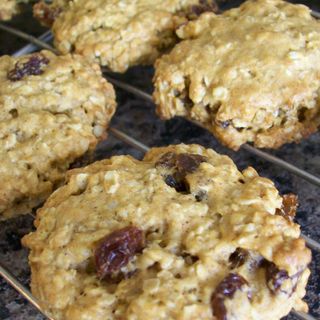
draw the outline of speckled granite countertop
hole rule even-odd
[[[159,120],[155,114],[154,106],[118,89],[118,110],[112,122],[113,126],[120,129],[149,146],[159,146],[171,143],[198,143],[230,156],[242,170],[249,165],[253,166],[260,174],[273,180],[282,193],[294,192],[299,195],[300,205],[297,216],[297,221],[301,224],[303,232],[316,240],[320,242],[320,205],[319,188],[279,168],[253,156],[244,150],[240,150],[236,153],[221,146],[208,132],[193,125],[182,119],[175,119],[165,122]],[[24,285],[29,286],[29,270],[27,262],[27,251],[20,246],[20,238],[32,229],[32,217],[29,215],[0,223],[0,260]],[[320,132],[298,145],[287,145],[272,153],[320,177]],[[37,311],[4,281],[0,278],[0,320],[7,320],[44,319]],[[320,320],[320,253],[313,252],[312,275],[309,282],[306,299],[310,307],[310,313]],[[99,145],[96,152],[96,159],[106,158],[112,155],[121,154],[130,154],[141,159],[141,153],[127,146],[110,135],[108,139]],[[149,92],[152,91],[151,80],[153,72],[152,68],[135,68],[119,77]],[[14,19],[10,24],[38,36],[44,31],[36,22],[31,22],[31,11],[27,8],[21,16]],[[23,41],[0,31],[0,54],[8,54],[24,45]],[[319,0],[303,2],[320,11],[320,5]],[[287,319],[294,320],[294,316],[288,316]]]

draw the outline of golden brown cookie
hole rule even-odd
[[[16,0],[1,0],[0,5],[0,21],[3,20],[10,20],[13,16],[19,12],[18,3],[18,1]]]
[[[320,123],[320,63],[320,22],[312,17],[308,8],[302,5],[295,5],[279,0],[249,0],[238,8],[230,10],[220,15],[205,13],[196,20],[182,26],[177,31],[178,36],[183,40],[167,55],[162,56],[156,63],[156,71],[154,79],[155,89],[154,97],[158,107],[158,113],[162,118],[167,119],[177,116],[183,116],[198,122],[208,129],[225,145],[236,150],[244,143],[251,142],[258,147],[278,148],[284,143],[298,141],[316,131]]]
[[[31,290],[39,300],[43,308],[57,320],[154,319],[253,320],[280,319],[293,309],[307,311],[307,305],[302,301],[309,272],[310,253],[300,235],[300,227],[291,220],[296,207],[296,198],[292,195],[281,197],[271,181],[258,175],[252,167],[240,172],[230,158],[198,145],[181,145],[150,149],[142,162],[127,156],[118,156],[69,172],[66,185],[57,190],[38,211],[35,225],[37,230],[23,238],[23,243],[31,250],[29,258],[32,274]]]
[[[173,46],[177,40],[175,29],[180,25],[196,15],[208,10],[218,10],[214,0],[124,0],[77,0],[55,0],[51,6],[47,6],[43,2],[35,7],[35,15],[47,25],[53,22],[52,29],[55,39],[55,45],[61,53],[75,52],[85,56],[89,59],[109,68],[114,71],[123,72],[131,66],[141,64],[152,64],[159,55]]]
[[[69,167],[76,159],[93,150],[98,141],[106,136],[106,129],[115,109],[115,96],[113,88],[102,76],[98,65],[88,64],[84,58],[75,55],[57,56],[47,51],[17,58],[6,56],[0,57],[0,164],[1,185],[0,190],[0,219],[9,218],[16,215],[29,212],[29,210],[43,202],[63,180],[65,173]]]

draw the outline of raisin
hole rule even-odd
[[[300,107],[302,108],[298,110],[298,118],[299,122],[303,122],[307,119],[307,115],[306,117],[308,110],[308,108],[304,107]]]
[[[201,163],[206,161],[206,158],[200,155],[195,154],[191,154],[184,153],[177,155],[176,165],[179,172],[184,173],[192,173],[198,168]]]
[[[289,221],[293,221],[297,210],[298,204],[298,197],[295,195],[291,193],[289,194],[283,195],[283,200],[282,205],[280,209],[276,209],[276,215],[279,215],[285,218]]]
[[[13,118],[17,118],[19,114],[18,115],[18,110],[14,108],[15,109],[11,109],[9,112],[9,113],[12,117]]]
[[[33,75],[41,75],[43,72],[42,68],[47,65],[49,64],[49,60],[43,55],[39,53],[31,55],[31,56],[27,62],[21,63],[17,62],[15,65],[14,69],[10,70],[8,73],[7,78],[12,81],[17,81],[21,80],[24,76]]]
[[[230,264],[231,262],[231,268],[233,269],[242,266],[247,260],[249,256],[249,252],[246,249],[238,248],[230,255],[229,260]]]
[[[172,175],[167,175],[165,178],[165,183],[169,186],[176,189],[177,192],[182,193],[187,193],[190,191],[189,186],[185,180],[185,176],[183,176],[177,172]]]
[[[156,167],[160,166],[168,168],[173,168],[175,165],[176,161],[176,157],[177,155],[173,152],[168,152],[161,156],[161,157],[156,163]]]
[[[283,270],[281,270],[272,262],[268,261],[264,259],[261,264],[260,266],[264,268],[265,268],[265,276],[267,285],[270,291],[274,294],[278,293],[279,291],[288,295],[289,296],[291,296],[296,289],[298,281],[300,277],[304,270],[300,270],[295,274],[291,276],[288,275],[287,271]],[[283,283],[288,280],[290,280],[291,284],[291,289],[288,290],[288,286],[287,285],[283,286]]]
[[[184,88],[182,92],[180,94],[178,98],[182,103],[186,109],[190,109],[192,108],[194,104],[189,95],[190,89],[190,87],[191,81],[189,76],[185,76],[184,79]]]
[[[192,173],[198,168],[201,163],[206,161],[206,158],[203,156],[195,154],[190,154],[186,153],[176,154],[172,152],[168,152],[161,157],[156,163],[156,167],[160,166],[169,169],[173,169],[173,174],[166,175],[165,180],[166,184],[176,189],[177,192],[184,193],[189,193],[190,191],[189,186],[185,178],[188,173]]]
[[[105,237],[95,251],[95,261],[96,271],[99,278],[110,278],[116,276],[117,278],[119,272],[122,267],[126,266],[129,262],[135,255],[143,250],[145,243],[144,235],[143,231],[134,226],[131,226],[115,231]]]
[[[167,168],[174,168],[179,172],[183,174],[192,173],[198,168],[201,163],[207,161],[206,157],[199,155],[186,153],[176,154],[172,152],[169,152],[165,154],[156,162],[156,167],[161,166]]]
[[[62,12],[62,8],[57,6],[49,5],[43,2],[40,2],[34,5],[34,12],[37,19],[41,21],[45,26],[51,27],[56,19],[60,14]]]
[[[211,297],[211,302],[212,312],[214,316],[215,316],[217,320],[227,320],[227,311],[224,302],[225,298],[232,298],[237,290],[241,290],[242,286],[249,284],[241,275],[235,273],[231,273],[220,282]]]
[[[200,202],[201,201],[207,199],[208,195],[206,191],[202,190],[200,190],[195,196],[196,201]]]
[[[275,293],[280,290],[282,285],[285,280],[289,279],[289,277],[287,271],[278,269],[276,265],[273,263],[266,260],[265,260],[263,264],[263,268],[264,266],[266,270],[265,276],[267,285],[271,292]]]

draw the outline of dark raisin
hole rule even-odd
[[[192,108],[194,104],[189,95],[190,89],[190,87],[191,81],[189,76],[185,76],[184,79],[184,89],[179,97],[180,100],[183,104],[185,108],[190,109]]]
[[[293,221],[296,214],[297,209],[298,205],[298,197],[295,195],[291,193],[289,194],[283,195],[283,200],[282,205],[280,209],[276,209],[276,214],[281,216],[285,218],[290,221]]]
[[[44,55],[38,53],[31,55],[31,56],[28,61],[27,61],[23,63],[17,62],[15,65],[14,69],[10,70],[7,75],[7,78],[12,81],[17,81],[21,80],[24,76],[35,75],[41,75],[43,72],[43,67],[49,64],[49,61]]]
[[[303,107],[299,109],[298,112],[298,118],[299,122],[304,122],[307,118],[306,116],[308,109],[309,108]]]
[[[195,199],[199,202],[203,200],[207,199],[208,194],[207,193],[206,191],[202,190],[201,190],[195,195]]]
[[[176,159],[177,155],[173,152],[168,152],[161,156],[161,157],[156,163],[156,167],[160,166],[164,167],[169,168],[175,167],[176,163]]]
[[[191,173],[195,171],[199,166],[201,163],[206,161],[206,157],[200,155],[184,153],[178,154],[172,152],[168,152],[163,155],[156,163],[156,167],[161,166],[167,168],[176,168],[178,172],[185,173]]]
[[[281,270],[273,263],[269,261],[266,260],[265,259],[261,265],[266,270],[265,273],[266,281],[267,285],[271,292],[275,294],[280,291],[281,292],[286,294],[290,297],[296,289],[298,281],[300,277],[304,270],[300,270],[295,274],[291,276],[288,275],[287,271],[283,270]],[[291,284],[291,289],[289,286],[289,291],[287,284],[286,286],[282,286],[285,281],[288,281],[286,280],[290,280]]]
[[[49,5],[43,2],[40,2],[34,5],[34,11],[37,18],[39,20],[45,25],[49,27],[51,27],[54,22],[58,16],[59,16],[62,11],[62,8],[57,6]]]
[[[263,264],[263,266],[266,270],[265,277],[266,275],[266,282],[269,289],[274,293],[275,293],[280,290],[282,285],[285,280],[289,279],[289,277],[287,271],[278,269],[276,265],[273,263],[265,260]]]
[[[144,235],[143,231],[134,226],[130,226],[125,228],[115,231],[104,238],[96,249],[94,254],[95,256],[95,261],[96,271],[99,278],[106,278],[117,277],[119,272],[122,267],[126,266],[129,262],[135,255],[143,250],[145,242]]]
[[[249,256],[249,252],[245,249],[241,248],[238,248],[230,255],[229,260],[230,264],[231,262],[231,268],[233,269],[242,266],[247,260]]]
[[[193,154],[182,153],[177,156],[176,165],[179,172],[184,173],[192,173],[198,168],[201,163],[206,161],[206,158],[200,155],[194,154]]]
[[[195,154],[190,154],[186,153],[176,154],[172,152],[168,152],[161,157],[156,163],[156,167],[160,166],[169,169],[173,170],[173,173],[165,176],[165,181],[167,185],[176,189],[177,192],[185,193],[189,193],[190,189],[188,184],[185,178],[188,173],[192,173],[198,168],[201,163],[206,161],[206,158],[203,156]]]
[[[62,8],[58,7],[54,7],[44,11],[43,20],[47,26],[51,26],[62,11]]]
[[[211,297],[211,302],[212,312],[214,316],[215,316],[217,320],[227,320],[227,311],[224,302],[225,298],[232,298],[237,290],[241,290],[242,286],[249,284],[241,275],[235,273],[231,273],[220,282]]]
[[[185,176],[180,174],[179,172],[175,172],[173,175],[169,175],[165,177],[165,183],[169,186],[176,189],[177,192],[184,193],[189,193],[190,190],[187,181],[185,180]]]
[[[224,297],[232,298],[236,291],[240,289],[244,285],[249,283],[240,275],[235,273],[231,273],[221,282],[220,282],[216,289],[214,294],[217,295],[221,295]]]
[[[18,117],[18,113],[17,109],[13,108],[15,109],[11,109],[9,112],[9,113],[12,117],[13,118],[17,118]]]

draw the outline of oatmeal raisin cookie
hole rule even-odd
[[[98,65],[90,65],[80,56],[57,56],[47,50],[42,52],[17,58],[6,56],[0,57],[0,175],[1,179],[0,192],[0,219],[8,218],[25,213],[45,200],[54,189],[63,181],[65,173],[69,167],[76,159],[93,150],[98,141],[105,137],[107,125],[115,110],[115,94],[113,88],[102,76]]]
[[[83,55],[114,71],[123,72],[131,66],[141,64],[152,64],[159,55],[173,46],[178,39],[174,32],[177,27],[198,14],[208,11],[217,11],[217,6],[214,0],[110,0],[70,0],[56,0],[49,8],[41,2],[35,9],[36,15],[42,20],[48,20],[50,25],[54,19],[52,28],[57,49],[64,54],[70,52],[75,52]]]
[[[57,190],[37,213],[36,231],[24,237],[23,242],[31,251],[29,258],[32,274],[31,290],[43,307],[57,320],[117,319],[224,320],[277,320],[288,314],[292,308],[307,311],[307,305],[302,301],[309,273],[310,252],[305,246],[305,242],[300,236],[300,228],[292,219],[296,206],[296,199],[292,194],[281,197],[271,181],[258,175],[252,167],[240,172],[230,158],[196,145],[179,145],[151,149],[142,162],[127,156],[116,156],[70,172],[66,185]]]
[[[208,129],[225,145],[236,150],[244,143],[251,142],[258,147],[278,148],[284,143],[298,141],[316,131],[320,123],[320,22],[312,17],[308,8],[302,5],[296,5],[280,0],[249,0],[238,8],[232,9],[220,15],[212,13],[204,13],[199,18],[180,27],[177,31],[178,36],[183,40],[167,55],[162,56],[156,63],[156,71],[154,79],[155,88],[154,97],[158,107],[158,113],[162,118],[167,119],[177,116],[183,116],[198,122]]]

